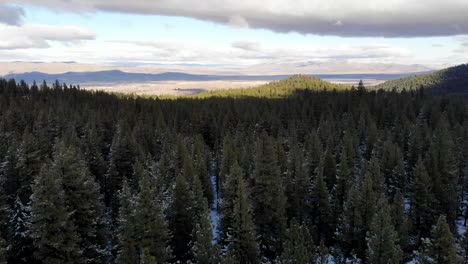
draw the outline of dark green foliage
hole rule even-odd
[[[136,220],[135,213],[135,207],[136,203],[133,195],[128,184],[127,180],[124,178],[121,191],[119,191],[119,198],[120,202],[119,215],[117,222],[118,226],[116,232],[117,243],[116,248],[116,258],[115,262],[118,264],[131,263],[138,263],[139,257],[137,236],[134,224]]]
[[[172,235],[171,245],[175,256],[179,259],[184,260],[191,259],[189,242],[192,241],[192,232],[194,228],[194,223],[195,215],[193,215],[193,209],[191,206],[193,202],[191,194],[190,187],[184,174],[180,173],[177,177],[174,192],[174,198],[170,211],[170,219],[169,224]]]
[[[232,227],[228,229],[227,233],[228,253],[233,262],[239,264],[243,263],[250,264],[254,264],[259,263],[260,258],[258,245],[256,239],[256,230],[252,215],[253,211],[249,198],[248,199],[249,194],[245,183],[242,177],[242,172],[235,172],[232,176],[236,177],[235,186],[235,197],[233,201],[233,210]],[[234,165],[233,171],[238,170]]]
[[[213,231],[209,212],[209,208],[206,200],[203,204],[203,212],[199,215],[197,223],[195,224],[194,235],[193,237],[194,241],[191,249],[194,261],[194,263],[203,264],[216,264],[220,262],[220,250],[217,244],[213,244]]]
[[[423,264],[430,264],[434,263],[441,264],[454,264],[461,263],[461,259],[458,255],[455,241],[447,223],[445,216],[440,216],[435,226],[433,226],[431,233],[431,238],[427,240],[423,248],[423,252],[418,255],[418,260]]]
[[[272,139],[263,132],[257,142],[255,157],[255,168],[253,174],[254,185],[252,191],[252,196],[254,207],[254,217],[260,239],[260,244],[265,254],[269,258],[273,258],[277,252],[281,252],[281,241],[284,235],[286,224],[285,212],[286,200],[281,182],[280,168],[278,165],[278,161],[275,155],[276,151],[275,145]]]
[[[365,261],[371,246],[366,238],[390,237],[403,251],[402,262],[414,259],[413,252],[419,252],[418,256],[430,256],[432,241],[450,241],[430,231],[440,214],[444,216],[459,245],[447,247],[463,250],[464,240],[455,235],[458,226],[467,216],[468,120],[466,100],[449,96],[435,97],[422,91],[401,93],[363,90],[348,90],[310,77],[296,76],[287,80],[273,83],[258,89],[225,92],[239,98],[183,98],[168,100],[85,91],[73,86],[33,86],[0,79],[0,232],[5,242],[8,263],[162,263],[167,262],[258,263],[267,261],[300,262],[325,263],[333,256],[336,263]],[[207,212],[219,209],[220,222],[217,226],[219,249],[213,242],[212,226]],[[388,204],[384,214],[380,204]],[[215,200],[214,190],[221,200]]]
[[[292,95],[297,89],[318,90],[346,90],[351,88],[349,86],[340,84],[335,84],[322,80],[318,78],[304,75],[296,75],[286,79],[269,83],[259,87],[253,88],[222,90],[206,92],[194,96],[198,98],[221,97],[258,97],[279,98],[283,98]]]
[[[51,264],[70,263],[86,263],[83,255],[83,251],[80,247],[81,240],[77,232],[75,224],[72,218],[72,212],[67,208],[66,201],[66,195],[63,186],[63,180],[61,176],[59,167],[53,163],[48,163],[42,168],[40,173],[36,178],[32,187],[33,191],[31,198],[32,213],[31,214],[31,231],[34,242],[36,259],[43,263]]]
[[[314,249],[313,241],[310,236],[309,232],[305,226],[301,226],[295,219],[292,219],[289,227],[286,232],[283,252],[279,260],[279,263],[284,264],[306,264],[310,263],[313,257]]]
[[[139,250],[139,256],[143,255],[144,257],[141,262],[146,263],[150,257],[154,259],[155,263],[165,263],[170,257],[170,252],[168,249],[169,233],[162,209],[157,196],[155,179],[151,178],[147,171],[142,166],[138,161],[134,166],[135,174],[140,174],[139,176],[135,175],[135,178],[139,178],[139,193],[136,198],[135,211],[135,220],[134,224],[136,237]]]
[[[431,73],[417,75],[388,81],[375,87],[377,89],[393,90],[394,89],[398,91],[407,90],[405,91],[414,90],[423,95],[427,90],[427,92],[439,95],[447,93],[458,93],[466,96],[468,85],[468,64],[463,64]]]
[[[399,239],[398,234],[395,230],[386,200],[386,196],[382,196],[378,202],[378,210],[371,223],[370,228],[367,234],[367,238],[368,248],[366,252],[366,263],[373,264],[399,264],[403,258],[403,253],[399,245]]]

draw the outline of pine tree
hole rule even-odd
[[[80,151],[76,148],[67,146],[66,143],[60,142],[56,147],[52,168],[57,176],[63,179],[62,183],[65,195],[66,207],[72,212],[71,219],[81,240],[80,245],[87,263],[102,263],[106,257],[105,251],[107,240],[105,217],[103,203],[103,199],[99,191],[99,185],[91,175]]]
[[[413,221],[415,229],[419,231],[421,237],[428,237],[430,233],[430,227],[434,224],[433,209],[433,201],[431,189],[432,189],[430,179],[423,162],[421,158],[419,158],[414,169],[415,180],[414,187],[414,193],[412,197],[412,203]]]
[[[313,199],[313,204],[315,219],[315,223],[317,226],[320,233],[324,235],[326,239],[330,239],[333,228],[332,227],[332,222],[330,218],[331,214],[331,207],[329,201],[329,193],[326,184],[324,180],[324,174],[323,170],[324,162],[322,159],[317,169],[316,176],[314,184]]]
[[[429,249],[429,256],[433,263],[442,264],[455,264],[460,263],[460,258],[457,254],[457,249],[455,241],[447,223],[445,216],[440,216],[436,224],[433,228],[431,232],[431,243]]]
[[[30,220],[31,208],[32,207],[23,205],[20,198],[17,196],[13,209],[10,213],[10,217],[9,226],[11,230],[10,232],[8,252],[8,259],[10,263],[22,263],[27,264],[37,263],[33,255],[34,251],[33,240],[31,236],[31,224]]]
[[[31,206],[32,210],[31,217],[31,231],[35,247],[35,258],[44,263],[53,264],[84,263],[85,261],[79,246],[81,241],[71,217],[72,212],[68,211],[65,203],[66,198],[62,183],[62,178],[58,171],[53,168],[53,164],[50,163],[43,166],[40,173],[36,178],[32,187],[33,193],[31,197]]]
[[[227,239],[228,233],[231,228],[232,228],[234,219],[234,202],[237,198],[237,191],[239,183],[239,179],[243,179],[243,171],[235,160],[233,164],[229,170],[229,174],[225,175],[225,179],[222,196],[220,203],[220,213],[221,211],[220,220],[220,224],[219,228],[221,241],[224,243]]]
[[[204,195],[208,200],[208,204],[211,205],[214,200],[213,192],[213,188],[210,176],[209,167],[209,162],[207,152],[204,147],[204,143],[202,137],[197,137],[194,146],[194,158],[195,170],[196,170],[203,188]]]
[[[220,251],[218,245],[214,243],[213,228],[211,223],[211,219],[208,205],[206,200],[203,205],[203,210],[202,214],[198,217],[198,221],[195,225],[194,234],[194,241],[191,249],[194,259],[195,263],[204,264],[216,264],[220,262]]]
[[[139,193],[136,198],[135,211],[135,222],[134,222],[137,241],[140,256],[144,256],[142,262],[148,262],[151,257],[158,263],[165,263],[170,257],[170,252],[168,249],[169,237],[169,233],[162,210],[156,189],[155,180],[149,176],[148,172],[142,167],[141,163],[137,162],[134,167],[135,173],[140,175],[134,177],[140,179],[139,184]]]
[[[117,221],[118,226],[116,231],[117,235],[116,256],[116,263],[119,264],[134,263],[138,263],[138,250],[136,233],[135,226],[136,219],[135,218],[135,201],[134,197],[131,192],[130,187],[125,177],[122,184],[122,189],[119,193],[120,206],[119,211],[119,215]]]
[[[411,226],[411,222],[408,216],[408,214],[405,208],[405,205],[402,193],[398,189],[394,196],[393,201],[390,208],[392,221],[399,238],[399,243],[400,247],[403,251],[403,260],[410,259],[411,255],[411,249],[412,243],[410,235]]]
[[[254,204],[254,210],[255,222],[257,227],[257,231],[261,239],[261,247],[266,257],[273,260],[281,250],[281,243],[285,228],[285,211],[286,199],[284,193],[280,171],[275,154],[275,146],[270,138],[264,132],[257,142],[257,148],[255,154],[254,184],[253,188],[252,197]]]
[[[279,263],[284,264],[307,264],[311,262],[313,253],[313,242],[311,246],[309,241],[312,241],[312,240],[306,227],[301,225],[293,218],[291,221],[290,226],[287,230],[284,245],[284,249],[282,254],[279,259]]]
[[[183,261],[190,259],[190,250],[189,243],[192,239],[192,233],[194,226],[194,216],[192,207],[193,203],[191,191],[186,178],[183,173],[179,173],[176,179],[173,202],[171,205],[170,212],[169,225],[172,235],[171,245],[173,250],[174,257],[178,260]]]
[[[429,162],[427,163],[427,167],[429,174],[432,178],[433,190],[434,195],[437,202],[434,206],[438,212],[447,216],[447,221],[452,231],[455,231],[455,222],[457,215],[457,200],[459,196],[458,188],[459,177],[454,149],[454,144],[451,133],[448,127],[449,126],[448,121],[444,114],[439,120],[431,144],[429,151]]]
[[[287,205],[287,215],[291,218],[295,218],[302,223],[310,220],[311,208],[311,198],[312,186],[307,171],[307,167],[304,163],[304,159],[303,154],[297,145],[295,144],[291,151],[289,168],[286,177],[286,194],[288,202]]]
[[[228,230],[227,236],[228,248],[228,256],[231,256],[234,263],[243,263],[252,264],[259,263],[259,252],[257,241],[255,226],[252,216],[253,210],[249,198],[249,196],[246,185],[241,173],[236,173],[231,176],[236,176],[236,192],[233,204],[233,213],[232,226]]]
[[[367,235],[368,248],[366,254],[366,263],[373,264],[398,264],[402,261],[403,253],[398,243],[399,241],[398,235],[394,228],[389,210],[385,196],[381,196],[378,202],[378,207],[376,215],[374,216]]]
[[[363,252],[365,247],[364,243],[364,239],[365,229],[363,223],[363,219],[361,203],[361,199],[362,194],[360,190],[353,184],[351,187],[347,197],[344,203],[344,210],[340,220],[339,229],[338,227],[337,237],[344,252],[346,256],[350,255],[352,251],[357,252]]]

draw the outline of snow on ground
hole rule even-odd
[[[213,187],[214,200],[211,212],[210,213],[211,220],[213,228],[213,238],[214,236],[213,244],[218,238],[218,234],[219,218],[219,214],[218,210],[219,206],[219,201],[217,183],[217,179],[216,175],[212,175],[211,178],[212,187]]]
[[[463,235],[466,231],[467,227],[465,226],[464,225],[464,219],[463,217],[458,219],[457,219],[456,223],[458,234]]]

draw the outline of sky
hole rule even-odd
[[[225,65],[248,66],[260,64],[270,64],[314,62],[382,63],[436,65],[453,65],[468,62],[468,0],[361,0],[357,1],[341,0],[268,0],[90,0],[0,0],[0,62],[27,61],[56,62],[65,61],[99,64],[174,64],[218,66]]]

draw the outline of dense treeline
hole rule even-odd
[[[298,89],[305,89],[321,91],[326,90],[332,91],[333,90],[349,90],[351,87],[347,85],[327,82],[319,78],[305,75],[295,75],[286,79],[285,79],[268,83],[267,84],[252,88],[243,88],[223,90],[217,90],[206,92],[193,96],[193,97],[198,98],[221,97],[241,98],[244,97],[256,97],[279,98],[283,98],[291,95]]]
[[[451,93],[452,94],[459,94],[468,97],[468,64],[460,65],[444,69],[433,73],[421,74],[393,80],[391,80],[376,86],[377,89],[393,90],[394,89],[398,91],[407,90],[407,91],[412,90],[425,89],[429,93],[439,95]]]
[[[57,83],[50,87],[0,80],[0,259],[0,263],[186,263],[405,263],[413,260],[422,263],[464,263],[468,260],[468,235],[462,235],[468,214],[468,103],[461,99],[406,92],[325,91],[297,90],[288,98],[276,99],[245,97],[241,99],[223,98],[163,100],[121,96],[85,91]],[[218,211],[220,222],[212,221]]]

